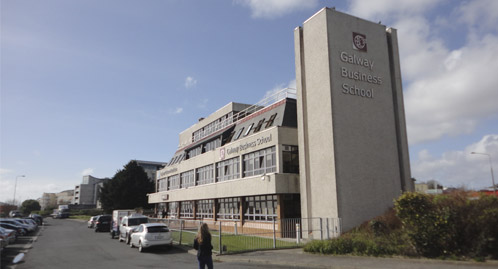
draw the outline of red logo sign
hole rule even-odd
[[[367,44],[366,37],[365,35],[353,32],[353,36],[352,40],[353,45],[353,49],[366,52],[367,50]]]

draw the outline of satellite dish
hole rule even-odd
[[[18,263],[23,259],[25,254],[23,253],[21,253],[17,255],[13,260],[13,264],[17,264]]]

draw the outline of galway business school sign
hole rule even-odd
[[[220,159],[223,160],[226,158],[230,158],[230,156],[235,155],[237,155],[250,150],[259,146],[261,146],[270,143],[272,140],[272,134],[268,134],[268,135],[263,136],[247,141],[239,143],[241,144],[225,147],[220,149]]]
[[[343,65],[340,67],[341,77],[345,79],[341,87],[342,93],[365,98],[374,98],[376,86],[382,85],[383,81],[383,77],[375,73],[374,67],[375,65],[375,61],[366,57],[367,47],[367,40],[366,35],[354,32],[352,32],[352,48],[359,53],[351,52],[341,51],[339,55],[340,63]],[[364,82],[367,86],[358,86],[356,82]],[[353,66],[360,68],[356,70],[350,69]]]

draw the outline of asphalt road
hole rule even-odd
[[[72,269],[83,268],[118,268],[122,269],[131,268],[198,268],[196,257],[185,250],[176,246],[171,247],[152,249],[145,253],[139,253],[136,248],[132,248],[116,239],[111,239],[108,233],[97,233],[92,229],[87,229],[86,222],[64,219],[46,219],[45,225],[39,229],[38,234],[21,239],[19,243],[8,247],[2,257],[4,268],[20,269],[43,268],[68,268]],[[215,261],[214,268],[239,268],[243,269],[266,268],[287,268],[277,265],[265,265],[240,262],[225,262]],[[22,262],[16,265],[9,264],[12,258],[19,252],[27,252]]]

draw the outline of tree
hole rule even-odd
[[[104,211],[109,212],[116,209],[133,209],[138,207],[149,208],[148,199],[147,194],[154,192],[154,183],[148,177],[143,168],[138,165],[137,162],[132,160],[124,166],[124,169],[118,170],[111,180],[105,182],[100,190],[99,200],[101,203]]]
[[[22,204],[20,210],[22,213],[26,215],[31,213],[33,211],[37,211],[41,210],[41,207],[38,201],[30,199],[31,200],[25,200]]]

